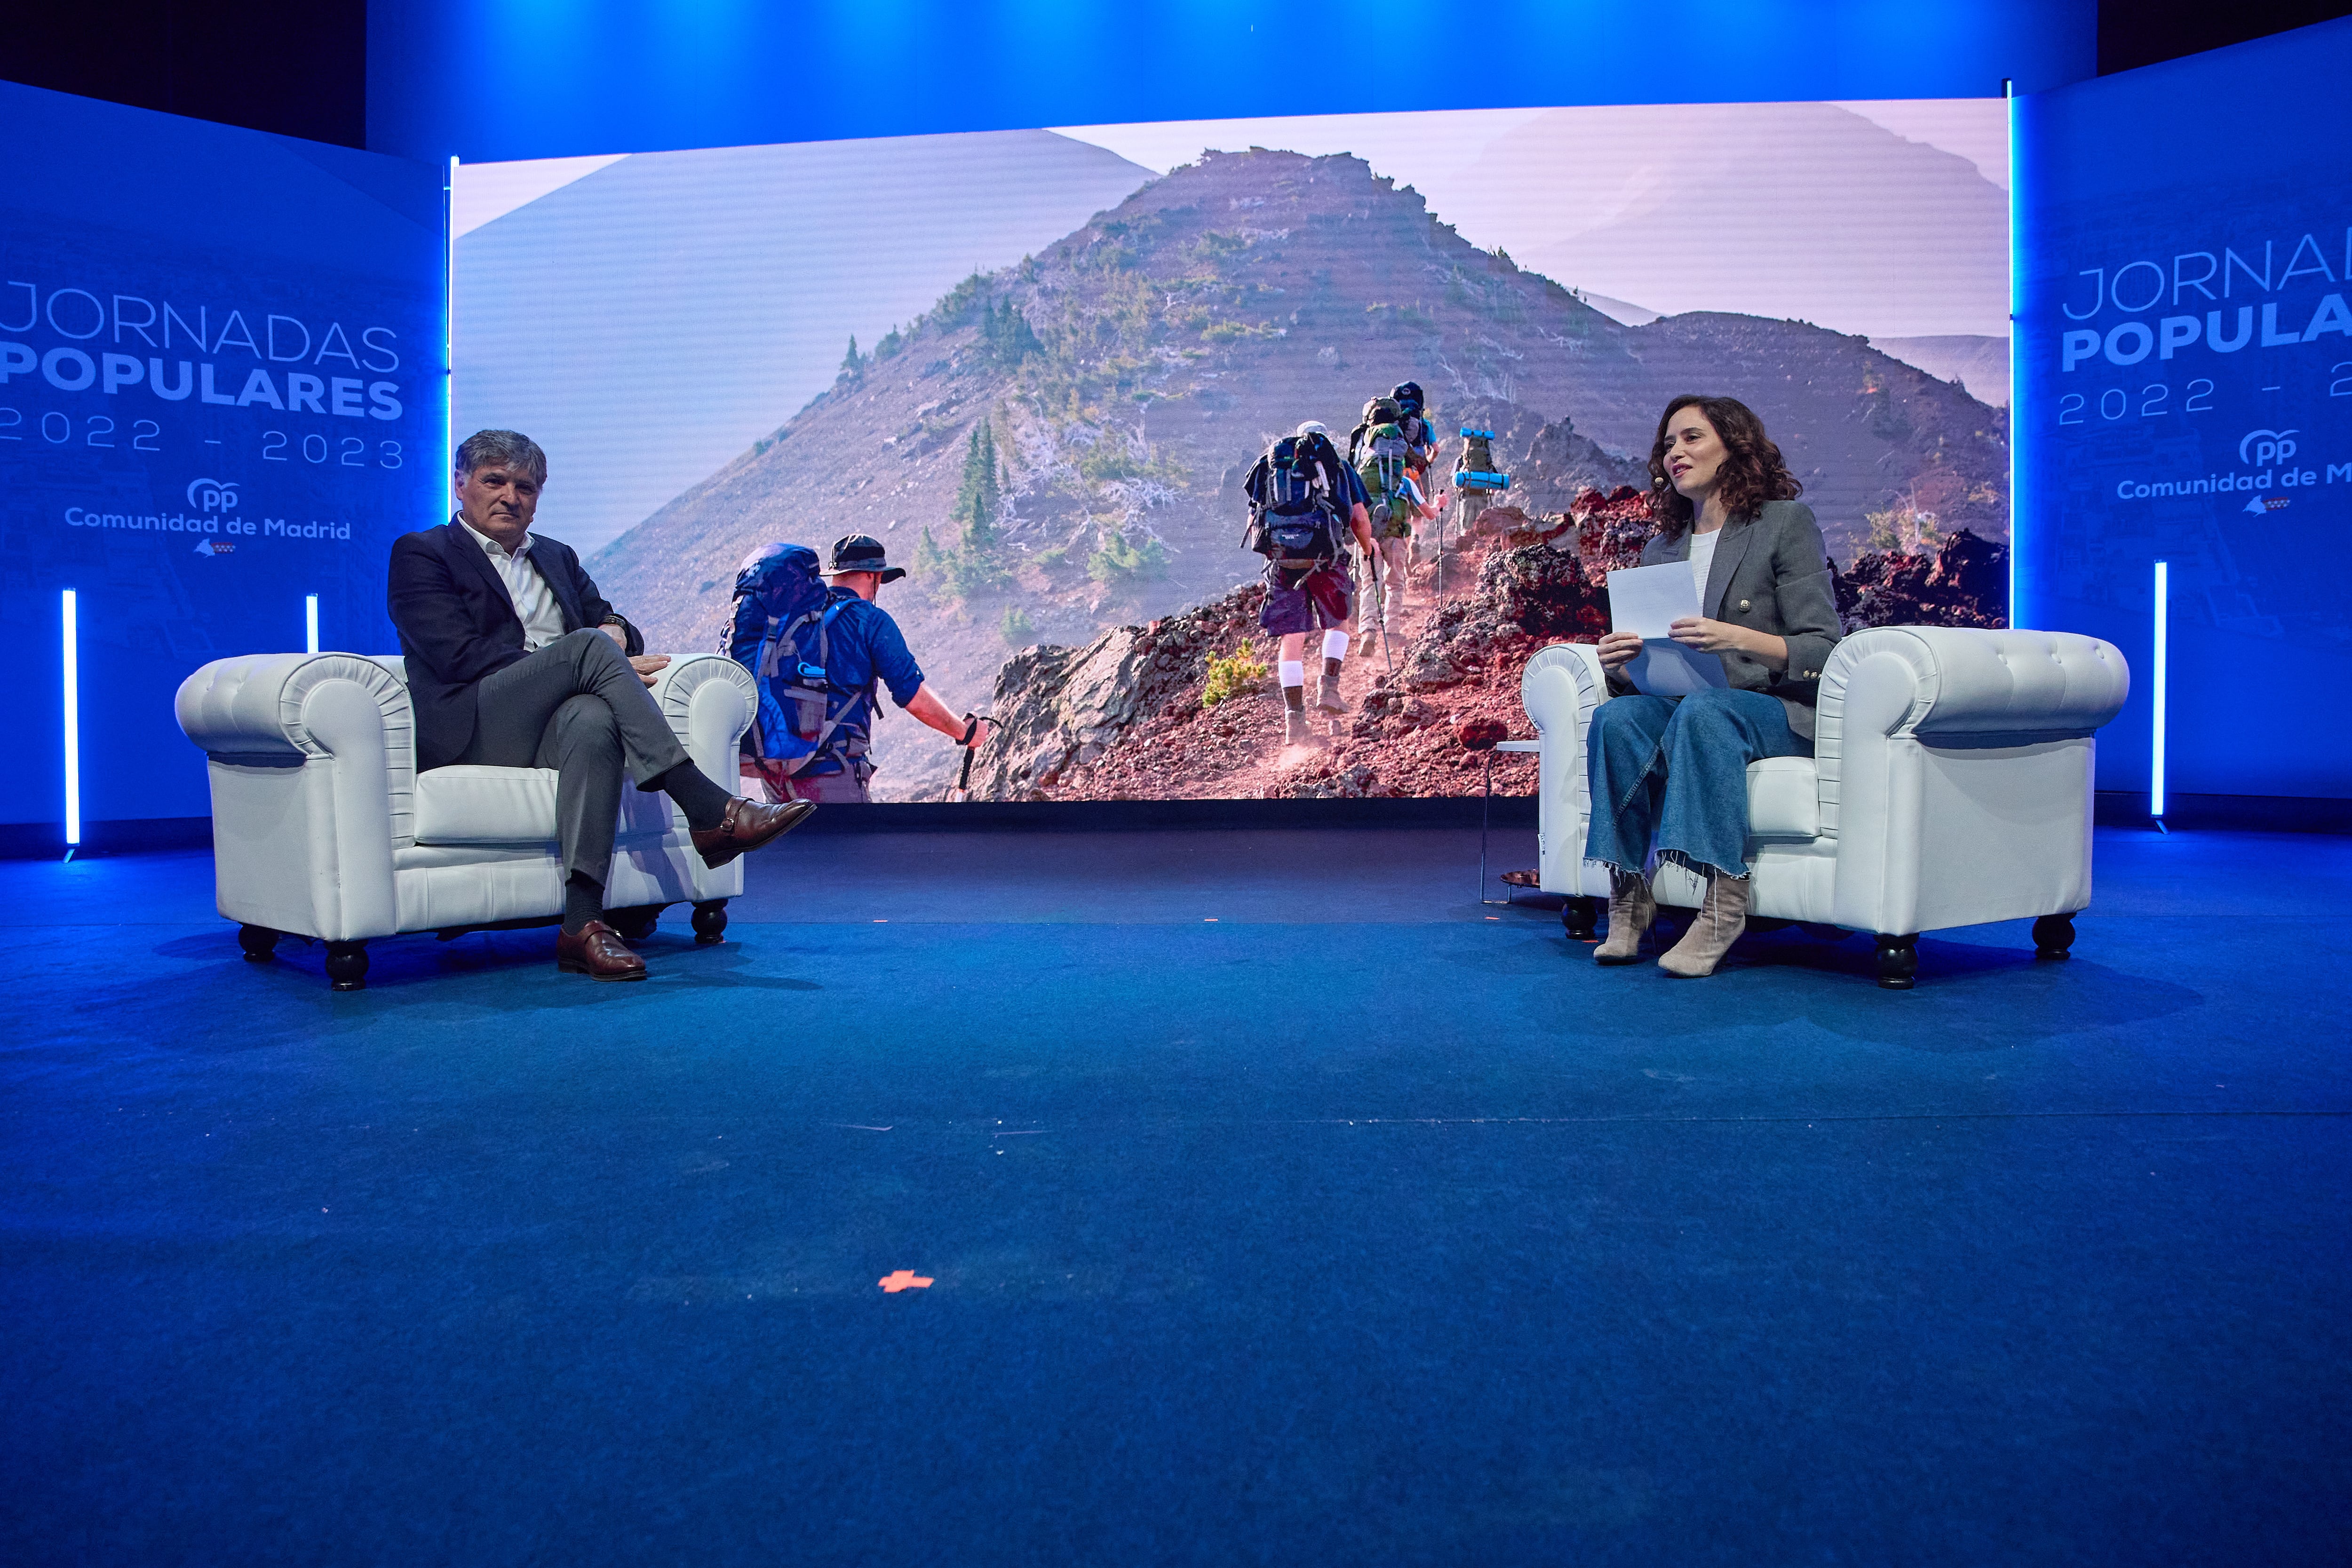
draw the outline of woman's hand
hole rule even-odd
[[[1682,617],[1670,624],[1669,636],[1679,644],[1704,653],[1745,653],[1774,667],[1785,667],[1788,657],[1787,644],[1783,638],[1714,619],[1703,617]]]
[[[1643,639],[1636,634],[1622,631],[1611,631],[1599,641],[1596,649],[1605,674],[1614,673],[1642,652]]]

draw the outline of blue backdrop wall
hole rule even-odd
[[[2035,95],[2018,104],[2013,151],[2017,220],[2016,621],[2090,632],[2117,643],[2136,670],[2132,705],[2101,738],[2101,786],[2146,789],[2151,773],[2155,563],[2169,563],[2168,784],[2179,792],[2352,797],[2352,734],[2334,667],[2352,639],[2345,586],[2352,548],[2352,173],[2343,131],[2352,74],[2352,19]]]
[[[1767,101],[1997,96],[2005,77],[2030,91],[2090,77],[2095,68],[2096,0],[1716,0],[1668,8],[1637,0],[1199,0],[1152,5],[1091,0],[823,0],[795,6],[732,0],[655,5],[629,0],[373,0],[369,7],[369,146],[412,158],[486,161],[961,131],[1281,114],[1601,103]]]
[[[74,590],[78,604],[84,817],[94,821],[201,816],[210,809],[202,756],[178,732],[171,699],[184,677],[223,654],[301,650],[307,595],[319,596],[320,646],[377,651],[394,647],[383,588],[390,539],[439,516],[446,401],[443,172],[422,165],[0,82],[0,142],[10,165],[0,205],[0,616],[13,630],[23,676],[0,685],[0,731],[25,748],[18,765],[0,771],[0,824],[63,822],[62,591]]]

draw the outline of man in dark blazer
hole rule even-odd
[[[395,540],[389,567],[389,606],[407,667],[418,772],[455,763],[554,768],[567,899],[558,948],[560,968],[605,980],[643,979],[645,964],[601,918],[625,765],[639,789],[667,793],[685,813],[696,850],[714,868],[782,835],[814,809],[808,802],[760,805],[732,795],[695,767],[646,689],[669,658],[645,653],[643,635],[604,600],[568,545],[530,532],[547,467],[538,445],[513,431],[485,430],[469,437],[456,451],[454,486],[459,509],[448,523]]]

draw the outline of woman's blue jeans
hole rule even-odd
[[[1780,700],[1759,692],[1720,688],[1684,699],[1643,695],[1612,698],[1596,709],[1586,743],[1591,805],[1586,856],[1619,869],[1638,873],[1646,864],[1654,836],[1662,857],[1744,878],[1748,820],[1746,767],[1763,758],[1811,754],[1811,743],[1794,735]]]

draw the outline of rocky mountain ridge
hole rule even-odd
[[[1624,486],[1605,496],[1588,490],[1565,518],[1530,517],[1516,508],[1491,508],[1447,553],[1452,592],[1439,592],[1434,564],[1416,571],[1412,589],[1419,602],[1385,648],[1376,628],[1359,638],[1342,686],[1355,710],[1310,747],[1286,746],[1279,695],[1264,677],[1236,687],[1217,667],[1252,646],[1264,587],[1253,583],[1174,617],[1108,630],[1085,647],[1045,646],[1024,650],[1002,668],[992,698],[1001,729],[974,768],[972,798],[1003,800],[1419,796],[1475,794],[1490,762],[1496,794],[1532,794],[1538,779],[1532,757],[1486,754],[1465,741],[1532,734],[1518,697],[1527,659],[1553,642],[1595,642],[1607,626],[1606,573],[1636,563],[1652,529],[1643,495]],[[1869,552],[1834,579],[1844,629],[1888,624],[2000,626],[2008,550],[1960,531],[1924,552]]]

